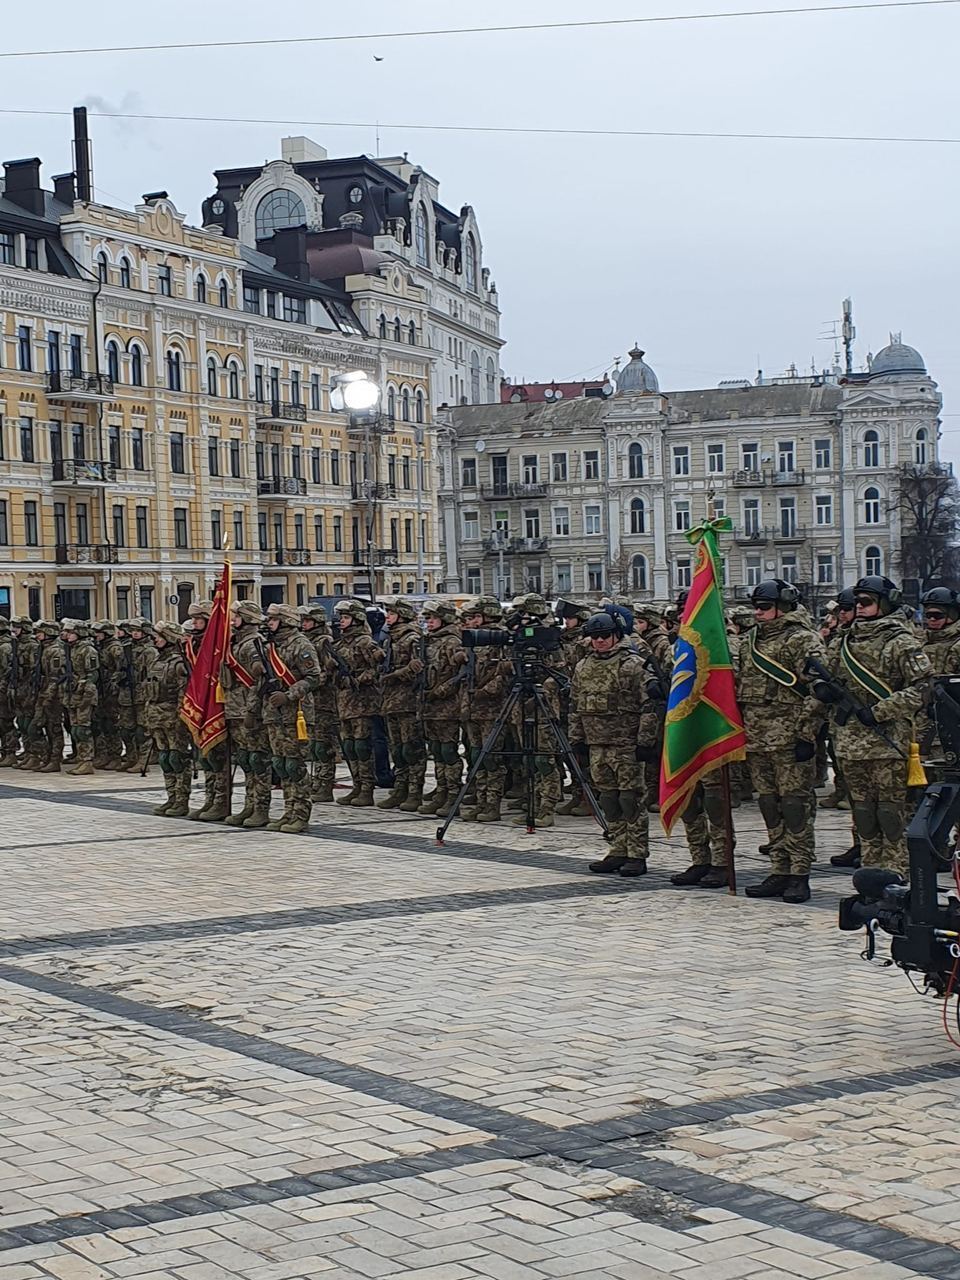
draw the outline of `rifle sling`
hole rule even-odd
[[[884,699],[891,696],[893,692],[892,688],[862,664],[851,651],[848,642],[848,636],[844,635],[841,640],[840,647],[841,659],[847,671],[857,684],[873,696],[879,699]]]
[[[751,629],[748,634],[747,645],[748,656],[755,666],[766,676],[782,686],[790,689],[800,696],[805,696],[805,689],[800,686],[800,682],[796,674],[780,664],[774,659],[757,647],[754,633],[755,629]]]

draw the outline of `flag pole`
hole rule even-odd
[[[735,842],[729,765],[725,763],[720,766],[720,789],[725,862],[728,884],[728,894],[733,896],[737,895],[735,858],[734,856]],[[710,490],[707,495],[706,511],[708,522],[716,519],[714,490]],[[716,583],[721,602],[721,612],[723,604],[723,581],[718,579]]]

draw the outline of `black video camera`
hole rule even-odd
[[[520,622],[509,630],[491,628],[467,629],[462,632],[462,642],[465,648],[489,647],[512,648],[516,654],[539,656],[557,652],[561,647],[560,631],[557,627]]]

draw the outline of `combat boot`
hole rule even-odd
[[[712,868],[707,864],[693,864],[683,871],[670,877],[671,884],[680,887],[695,885],[699,884]]]
[[[844,793],[835,789],[833,792],[819,799],[818,806],[824,809],[836,809],[840,808],[845,798]]]
[[[342,806],[346,806],[351,805],[354,799],[360,794],[361,786],[357,776],[351,773],[351,789],[344,795],[336,798],[335,803]]]
[[[411,783],[408,789],[408,794],[406,800],[399,805],[399,811],[406,813],[418,813],[423,800],[423,787],[422,782],[418,783]]]
[[[269,824],[269,811],[267,808],[257,807],[250,816],[243,821],[242,826],[246,829],[259,829],[266,828]]]
[[[0,767],[14,767],[16,764],[16,755],[12,752],[8,752],[1,757],[0,758]]]
[[[358,792],[350,801],[351,807],[374,807],[374,786],[372,781],[362,783]]]
[[[841,868],[858,869],[862,866],[861,848],[859,843],[854,843],[849,849],[842,854],[831,856],[830,861],[832,866]]]
[[[489,823],[501,821],[501,797],[495,792],[487,790],[484,794],[483,806],[478,810],[476,820],[480,823]]]
[[[447,798],[447,791],[445,783],[438,782],[437,788],[425,798],[419,806],[417,812],[423,815],[435,815],[445,805]]]
[[[183,818],[188,816],[190,812],[189,805],[189,798],[191,786],[191,774],[187,772],[183,774],[178,774],[174,786],[174,798],[167,809],[165,816],[173,818]]]
[[[627,856],[610,852],[603,859],[589,863],[589,870],[594,873],[599,874],[607,874],[618,873],[627,861]]]
[[[165,802],[153,808],[151,812],[155,816],[167,816],[170,809],[174,806],[176,793],[175,788],[176,785],[174,776],[167,777],[165,776],[164,780],[167,791],[167,798]]]
[[[221,822],[230,816],[230,809],[228,800],[221,799],[214,802],[212,806],[202,813],[199,820],[203,822]]]
[[[334,803],[333,785],[328,782],[318,782],[313,797],[315,803]]]
[[[791,875],[782,896],[784,902],[792,904],[801,904],[810,900],[811,894],[808,875]]]
[[[699,887],[711,889],[715,888],[728,887],[728,874],[726,868],[721,866],[711,866],[708,870],[706,875],[701,878],[699,882]]]
[[[774,873],[767,876],[764,880],[757,884],[747,886],[744,891],[746,896],[752,898],[766,898],[781,897],[791,878],[788,874]]]
[[[61,763],[59,757],[52,759],[51,760],[37,769],[36,771],[43,773],[57,773],[61,772]]]
[[[445,798],[435,811],[436,815],[441,818],[449,817],[460,791],[462,782],[459,765],[444,766],[444,785],[446,789],[446,794]]]
[[[647,874],[647,862],[645,858],[627,857],[619,869],[619,874],[624,877],[631,878],[642,876]]]
[[[555,812],[559,816],[571,816],[578,803],[578,797],[575,791],[571,796],[562,803],[558,805]]]
[[[393,788],[385,798],[376,802],[376,807],[385,810],[390,810],[398,808],[407,800],[409,792],[408,784],[406,780],[398,780]]]
[[[238,812],[232,814],[225,819],[225,825],[229,825],[233,827],[240,827],[245,825],[246,820],[252,816],[254,812],[254,805],[252,799],[245,799],[244,807]]]
[[[76,776],[89,776],[94,775],[96,771],[93,765],[88,761],[84,761],[74,765],[74,766],[66,771],[69,775]]]

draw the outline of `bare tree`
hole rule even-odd
[[[898,490],[893,504],[900,512],[901,523],[900,570],[904,580],[915,579],[921,592],[943,580],[955,581],[960,571],[960,547],[956,541],[960,516],[960,489],[950,467],[942,462],[923,465],[908,465],[901,468]]]
[[[609,590],[615,594],[626,595],[633,591],[632,564],[633,557],[629,549],[621,545],[618,554],[608,562],[607,571],[607,579]]]

